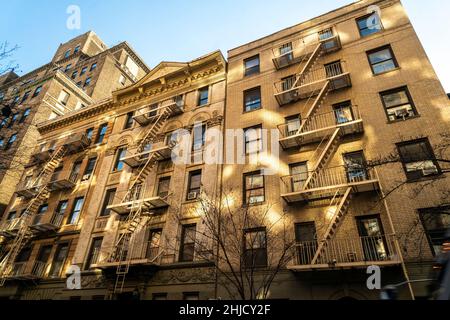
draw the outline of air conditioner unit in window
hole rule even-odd
[[[196,200],[198,197],[198,192],[190,192],[187,197],[188,200]]]
[[[86,181],[90,179],[91,178],[91,174],[87,174],[82,177],[82,181]]]
[[[431,167],[425,168],[422,170],[423,176],[429,176],[434,175],[439,173],[439,171],[437,167],[435,166]]]
[[[409,117],[409,112],[407,108],[403,109],[401,109],[396,111],[395,114],[397,119],[405,119]]]

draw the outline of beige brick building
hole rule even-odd
[[[0,167],[0,215],[12,197],[16,183],[20,178],[24,168],[28,165],[31,155],[35,152],[37,140],[40,136],[36,130],[36,125],[42,122],[88,106],[94,102],[109,98],[112,91],[134,83],[150,70],[128,44],[124,42],[109,49],[94,32],[89,32],[60,45],[51,62],[20,77],[12,73],[5,74],[0,81],[0,94],[1,108],[8,107],[12,109],[10,116],[0,118],[0,147],[2,151],[2,157]]]
[[[4,216],[1,231],[3,239],[0,297],[24,299],[126,299],[138,296],[142,299],[190,299],[229,298],[228,292],[216,284],[215,259],[206,259],[191,235],[201,236],[206,224],[199,208],[201,193],[206,194],[217,203],[225,202],[223,190],[232,190],[232,206],[249,208],[252,212],[268,207],[273,226],[260,225],[248,230],[238,230],[245,252],[258,253],[256,273],[263,275],[274,266],[270,229],[287,222],[288,232],[295,241],[289,251],[289,262],[281,268],[266,296],[271,299],[377,299],[380,291],[367,288],[368,266],[381,267],[382,285],[427,279],[449,221],[448,175],[446,135],[449,131],[450,103],[399,0],[362,0],[228,51],[228,64],[219,51],[186,63],[163,62],[148,72],[137,82],[131,77],[125,88],[113,92],[112,97],[39,124],[40,144],[56,146],[51,154],[44,148],[34,154],[34,163],[26,169]],[[207,129],[234,130],[234,136],[225,135],[224,158],[243,155],[247,163],[206,164]],[[183,155],[190,163],[172,163],[170,156],[177,146],[173,141],[182,139],[180,128],[191,134]],[[400,287],[400,299],[427,296],[426,281]],[[65,283],[74,266],[81,269],[82,290],[69,290]],[[94,54],[104,46],[97,37],[84,47],[85,54]],[[108,82],[99,80],[88,96],[98,100]],[[56,62],[80,40],[74,40],[58,49]],[[231,144],[240,131],[242,146]],[[28,212],[21,221],[16,214],[24,209]],[[124,52],[111,55],[123,62]],[[259,239],[248,247],[247,238]],[[31,188],[27,180],[38,181]]]

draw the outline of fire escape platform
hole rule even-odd
[[[365,132],[364,131],[363,119],[359,119],[353,121],[323,128],[311,131],[299,133],[288,137],[282,138],[279,140],[280,144],[284,149],[288,149],[296,147],[300,147],[306,145],[319,142],[326,136],[330,134],[338,128],[340,128],[343,136],[361,133]]]
[[[141,109],[137,111],[135,116],[133,118],[138,124],[144,127],[154,122],[158,119],[160,111],[164,109],[169,109],[171,116],[175,116],[180,114],[184,112],[184,101],[171,101],[168,103],[164,103],[162,106],[152,110],[147,107]]]
[[[323,87],[324,82],[329,81],[329,90],[333,91],[345,88],[351,87],[352,85],[350,74],[351,73],[347,72],[334,76],[325,78],[312,82],[307,83],[276,94],[275,93],[275,97],[280,106],[282,106],[299,101],[305,99],[309,98],[313,93]]]
[[[156,267],[160,265],[153,260],[149,259],[134,259],[130,261],[130,268],[139,266],[144,267]],[[113,268],[115,269],[120,265],[118,264],[123,265],[129,262],[123,261],[125,262],[123,262],[118,262],[116,261],[112,262],[101,262],[92,265],[92,268],[96,269],[105,270]]]
[[[69,179],[65,179],[64,178],[49,182],[47,186],[48,186],[49,190],[53,192],[56,191],[74,188],[76,184],[68,178]]]
[[[401,265],[401,260],[397,259],[386,261],[366,261],[354,262],[330,264],[305,265],[293,266],[288,266],[288,270],[295,272],[300,272],[321,270],[326,271],[344,270],[355,269],[367,269],[367,267],[375,265],[377,266],[384,267],[396,266]]]
[[[149,159],[152,156],[156,157],[156,161],[160,161],[171,158],[172,151],[170,147],[166,146],[159,148],[149,151],[141,153],[128,156],[122,159],[122,161],[132,168],[136,168],[146,163]]]
[[[282,198],[289,203],[301,202],[308,201],[318,200],[331,198],[335,193],[337,189],[340,189],[352,187],[352,193],[362,193],[376,191],[380,189],[379,180],[375,179],[367,180],[354,182],[350,182],[341,184],[326,186],[321,187],[312,189],[300,190],[299,191],[281,195]]]
[[[31,225],[30,228],[31,230],[36,233],[44,233],[57,231],[60,227],[52,223],[41,223],[43,224]]]
[[[38,195],[39,191],[38,187],[28,187],[30,188],[21,189],[16,191],[16,194],[20,197],[22,197],[26,199],[30,199],[33,198]]]
[[[133,210],[139,209],[142,205],[142,209],[144,212],[147,211],[155,210],[163,208],[170,206],[165,200],[160,197],[154,197],[152,198],[143,199],[135,201],[126,202],[114,205],[108,206],[108,209],[115,212],[120,215],[128,215]]]

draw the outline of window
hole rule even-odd
[[[4,127],[7,123],[9,119],[10,118],[4,118],[0,123],[0,129]]]
[[[68,225],[75,225],[79,222],[78,221],[84,202],[84,197],[80,197],[80,198],[75,199],[73,207],[67,222]]]
[[[372,50],[367,53],[370,65],[374,74],[380,74],[397,68],[398,66],[397,62],[395,58],[391,46],[386,46],[384,47]]]
[[[336,62],[329,63],[324,65],[325,70],[326,74],[326,77],[329,78],[335,77],[344,73],[343,72],[342,66],[340,61],[334,61]]]
[[[24,123],[26,119],[27,119],[31,112],[31,108],[27,108],[23,113],[21,118],[19,122],[20,123]]]
[[[10,212],[7,218],[7,221],[10,221],[16,218],[17,214],[17,212],[15,211],[11,211],[13,212]]]
[[[86,87],[90,85],[92,79],[90,78],[92,77],[88,77],[85,82],[84,85],[84,87]]]
[[[209,100],[209,87],[206,87],[199,89],[198,94],[198,106],[203,106],[208,104]]]
[[[67,243],[65,244],[61,244],[57,247],[49,275],[49,276],[53,278],[57,278],[60,277],[64,266],[65,261],[66,261],[69,249],[69,245]]]
[[[129,129],[133,127],[134,121],[133,116],[134,118],[134,112],[129,112],[126,116],[124,128],[124,130]]]
[[[78,87],[81,87],[82,83],[82,81],[80,81],[76,83],[77,88]]]
[[[20,98],[20,96],[16,96],[13,101],[12,104],[13,106],[17,104]]]
[[[27,91],[24,95],[21,101],[21,105],[22,104],[27,100],[31,93],[31,91]]]
[[[86,130],[86,137],[91,141],[92,141],[94,130],[94,128],[90,128]]]
[[[105,124],[101,125],[98,131],[98,136],[97,134],[96,142],[94,143],[98,144],[102,143],[106,134],[108,126],[108,124]]]
[[[12,118],[7,127],[10,128],[14,125],[19,117],[19,114],[17,113],[15,114],[14,114]]]
[[[201,185],[202,171],[200,170],[196,170],[198,171],[193,171],[189,173],[187,197],[186,201],[197,200],[200,194],[201,189]]]
[[[103,203],[101,211],[100,216],[103,217],[109,216],[111,211],[107,208],[113,204],[116,192],[116,191],[115,187],[114,189],[110,189],[106,191],[105,197]]]
[[[80,50],[80,45],[79,45],[77,46],[76,46],[74,50],[74,54],[78,53]]]
[[[124,86],[126,82],[126,79],[124,75],[120,75],[119,79],[119,83]]]
[[[71,71],[69,70],[72,68],[72,64],[68,64],[65,69],[65,72]]]
[[[295,115],[285,119],[286,129],[286,136],[292,136],[297,135],[301,125],[301,120],[300,115]]]
[[[245,91],[244,94],[244,112],[249,112],[254,110],[261,109],[262,104],[261,103],[261,89],[262,88],[258,87]]]
[[[71,76],[72,79],[75,79],[77,77],[78,73],[78,71],[74,71]]]
[[[76,181],[78,179],[78,175],[79,175],[82,164],[82,163],[81,159],[80,161],[76,161],[73,166],[72,169],[70,178],[72,181]]]
[[[244,72],[244,76],[250,76],[254,74],[256,74],[260,72],[260,60],[259,55],[254,56],[245,60],[244,61],[244,67],[245,71]]]
[[[167,293],[156,293],[152,294],[152,300],[156,300],[154,301],[161,300],[167,300]]]
[[[97,159],[95,156],[94,158],[90,158],[87,163],[87,165],[85,171],[83,175],[83,180],[89,180],[92,175],[94,171],[95,166]]]
[[[250,229],[244,231],[244,262],[246,267],[263,267],[267,266],[267,245],[266,228],[259,228],[257,229]]]
[[[323,30],[318,33],[319,39],[319,41],[323,41],[332,38],[334,35],[334,33],[332,28],[328,28],[328,29]]]
[[[48,204],[44,204],[39,207],[37,212],[33,219],[33,223],[32,223],[34,226],[39,225],[41,224],[42,220],[43,217],[48,210]]]
[[[94,71],[97,67],[97,63],[94,63],[91,65],[90,72]]]
[[[158,197],[163,198],[167,197],[169,194],[170,189],[170,185],[171,177],[161,177],[158,182],[157,195]]]
[[[97,259],[98,259],[103,240],[103,237],[93,238],[92,242],[86,262],[85,266],[85,270],[89,270],[90,269],[92,264],[98,263]]]
[[[289,166],[291,177],[291,182],[290,180],[291,186],[290,185],[292,192],[297,192],[302,191],[303,187],[309,176],[308,166],[307,162],[302,162],[300,163],[292,164]]]
[[[199,124],[194,126],[193,131],[193,139],[192,150],[194,151],[198,151],[202,150],[205,144],[206,140],[206,131],[207,127],[206,124]]]
[[[388,248],[380,217],[378,214],[373,216],[368,216],[358,217],[357,220],[358,229],[362,244],[363,254],[364,252],[365,261],[384,261],[388,259],[389,255]]]
[[[317,234],[315,222],[306,222],[304,223],[298,223],[294,225],[295,231],[295,239],[297,243],[296,250],[296,260],[299,265],[310,265],[318,248]]]
[[[348,179],[349,183],[354,183],[368,180],[368,176],[367,167],[363,151],[358,151],[356,152],[348,153],[343,156]]]
[[[68,102],[70,95],[70,94],[64,91],[60,91],[62,92],[60,93],[58,101],[63,105],[66,106]]]
[[[0,148],[3,148],[4,146],[4,138],[2,137],[0,137]]]
[[[293,47],[292,42],[290,42],[288,43],[283,45],[279,48],[279,52],[280,56],[285,56],[285,59],[289,61],[293,60]]]
[[[150,230],[150,231],[147,244],[147,251],[146,255],[147,259],[153,260],[154,259],[158,257],[160,250],[161,241],[162,235],[162,229],[157,229],[153,230]]]
[[[244,130],[245,144],[245,154],[248,155],[257,153],[261,152],[263,148],[262,139],[262,127],[263,126],[259,125],[254,127],[248,128]]]
[[[417,116],[416,110],[407,87],[400,88],[383,92],[380,94],[382,99],[383,104],[389,121],[391,122],[401,120],[405,120],[409,118]]]
[[[354,117],[352,108],[351,101],[347,101],[341,103],[335,104],[333,105],[333,109],[336,121],[336,124],[342,124],[354,121]]]
[[[372,14],[368,15],[361,18],[357,19],[357,23],[360,34],[363,38],[370,35],[381,31],[383,27],[382,26],[381,20],[379,15],[375,12]]]
[[[127,149],[125,148],[119,148],[117,151],[116,157],[113,169],[114,172],[118,172],[122,171],[124,167],[124,163],[122,160],[126,155]]]
[[[244,203],[248,205],[254,205],[263,203],[265,200],[265,188],[264,177],[260,171],[256,172],[250,173],[244,175],[244,188],[245,186],[244,195]]]
[[[64,55],[64,58],[68,58],[69,57],[71,53],[71,49],[70,49],[66,51]]]
[[[5,147],[5,150],[9,150],[17,139],[17,134],[13,134],[9,139]]]
[[[401,160],[403,164],[407,179],[413,181],[424,177],[433,176],[441,174],[441,170],[440,168],[428,139],[421,139],[411,142],[401,143],[397,145]]]
[[[39,96],[39,95],[42,90],[42,86],[38,86],[40,87],[37,87],[33,94],[32,98],[34,98],[38,96]]]
[[[182,262],[190,262],[194,261],[195,244],[196,236],[196,225],[195,224],[191,225],[182,225],[181,243],[179,261]]]
[[[55,221],[61,221],[61,223],[66,212],[68,205],[68,201],[66,200],[62,201],[61,200],[58,204],[55,212]],[[60,219],[56,218],[56,217],[60,217]]]
[[[80,76],[84,75],[87,71],[87,67],[84,67],[81,69]]]
[[[446,239],[446,234],[450,227],[450,206],[436,208],[424,209],[419,211],[421,219],[431,247],[434,255],[439,255],[442,251],[442,246]]]
[[[199,293],[197,292],[190,292],[188,293],[183,293],[183,300],[189,301],[190,300],[194,301],[199,300]]]

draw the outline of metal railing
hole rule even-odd
[[[395,240],[395,235],[380,235],[378,236],[343,238],[339,238],[328,240],[325,244],[316,262],[317,265],[329,265],[366,263],[369,262],[373,263],[380,262],[398,262],[400,258],[396,249]],[[319,246],[319,241],[305,241],[296,243],[294,250],[294,265],[301,266],[311,266],[314,258],[317,253]]]
[[[374,174],[373,169],[362,166],[353,167],[343,166],[336,167],[326,168],[316,172],[312,171],[305,173],[287,176],[281,178],[282,182],[282,194],[286,194],[306,191],[312,189],[316,189],[334,186],[344,186],[349,184],[367,181],[374,180],[376,175]],[[305,184],[309,177],[314,174],[314,179],[311,179],[306,187]]]
[[[49,183],[53,183],[61,181],[65,181],[69,182],[75,185],[79,176],[79,172],[75,172],[70,170],[64,170],[62,171],[54,172],[51,177]]]
[[[31,275],[36,277],[39,278],[43,278],[45,277],[48,266],[48,264],[40,261],[36,261],[33,266],[33,268],[31,274]]]
[[[15,262],[7,269],[5,275],[12,278],[17,277],[24,276],[25,274],[27,263],[28,262]]]
[[[161,112],[166,109],[169,108],[175,112],[173,113],[180,113],[184,111],[185,102],[182,95],[173,97],[160,102],[148,105],[136,111],[134,118],[137,120],[144,118],[148,120],[156,119]]]
[[[341,76],[346,74],[346,65],[344,61],[339,61],[333,63],[314,68],[315,69],[310,70],[303,75],[299,74],[289,77],[274,83],[276,94],[280,94],[286,92],[297,89],[300,87],[305,86],[312,84],[321,82]]]
[[[340,108],[330,112],[315,115],[309,118],[299,120],[297,128],[291,124],[287,123],[279,125],[278,128],[280,132],[280,136],[282,139],[294,136],[300,134],[314,131],[322,129],[335,127],[344,125],[351,122],[362,119],[361,118],[358,106],[350,106],[346,107]],[[299,131],[301,127],[301,133]]]
[[[277,69],[280,69],[300,61],[304,57],[310,55],[315,49],[319,43],[322,43],[322,49],[324,52],[328,52],[339,49],[341,45],[339,35],[333,36],[332,32],[325,35],[325,33],[319,34],[315,34],[293,40],[291,42],[280,45],[272,49],[274,57],[273,61]]]
[[[90,145],[91,141],[88,137],[86,133],[76,133],[71,135],[65,140],[64,145],[68,148],[70,152],[75,152]]]

